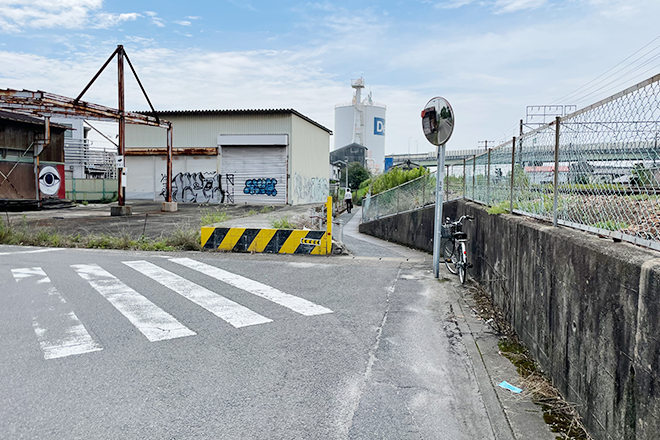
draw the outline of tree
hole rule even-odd
[[[371,177],[369,171],[358,162],[353,162],[348,164],[348,186],[354,191],[358,189],[363,181],[367,180]],[[343,168],[341,173],[340,184],[345,184],[346,180],[346,168]]]

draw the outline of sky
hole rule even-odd
[[[41,90],[75,98],[120,43],[124,47],[157,110],[292,108],[334,130],[334,105],[352,100],[351,79],[365,78],[365,95],[371,91],[375,102],[387,105],[385,154],[421,153],[434,150],[422,134],[420,112],[431,98],[440,95],[449,101],[455,113],[455,128],[447,149],[472,149],[502,142],[517,134],[520,119],[526,119],[526,106],[560,104],[584,107],[660,72],[660,33],[656,24],[660,13],[659,0],[506,0],[300,1],[220,0],[206,1],[0,0],[0,88]],[[86,101],[117,107],[116,68],[113,63],[85,95]],[[134,79],[127,74],[126,107],[132,110],[147,110],[147,105]]]

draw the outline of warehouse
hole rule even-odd
[[[59,124],[51,123],[47,119],[9,111],[0,111],[0,206],[40,206],[45,203],[58,202],[65,197],[64,172],[64,138],[67,127]]]
[[[328,195],[329,181],[328,171],[330,130],[293,109],[269,110],[211,110],[158,112],[158,116],[173,123],[172,200],[179,203],[224,203],[235,204],[294,205],[325,202]],[[166,168],[166,132],[151,127],[127,125],[125,161],[126,169],[126,199],[165,200]]]

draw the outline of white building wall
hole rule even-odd
[[[161,117],[173,123],[173,148],[214,148],[218,146],[218,135],[247,135],[286,134],[289,138],[288,153],[287,204],[296,204],[325,202],[328,194],[329,133],[292,113],[278,114],[196,114],[186,115],[165,115]],[[173,156],[174,187],[211,186],[211,190],[199,190],[195,193],[197,202],[206,202],[210,194],[210,203],[217,203],[218,188],[226,188],[227,183],[221,173],[222,167],[221,156]],[[127,156],[128,177],[126,190],[127,198],[140,198],[154,200],[163,200],[161,193],[165,184],[166,156]],[[126,125],[127,150],[134,148],[166,148],[166,130],[148,126]],[[178,191],[177,201],[194,201],[191,190],[187,190],[184,195],[182,191]]]
[[[182,203],[221,203],[220,187],[226,185],[225,181],[218,180],[219,174],[219,161],[217,156],[174,156],[172,164],[173,182],[173,200]],[[164,200],[167,166],[166,155],[153,155],[151,156],[126,156],[126,164],[128,176],[126,183],[126,199],[140,199],[158,201]]]
[[[216,147],[218,134],[291,134],[291,114],[209,114],[198,113],[187,115],[163,115],[162,118],[173,123],[173,145],[177,148],[191,148]],[[147,148],[166,147],[166,130],[161,128],[138,125],[127,125],[126,132],[127,148],[134,147]]]
[[[290,139],[289,168],[290,180],[289,203],[294,205],[312,203],[322,203],[326,201],[329,193],[329,177],[328,173],[330,134],[323,130],[305,121],[296,115],[292,115],[292,135]]]

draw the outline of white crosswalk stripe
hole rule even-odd
[[[102,350],[101,346],[96,343],[89,334],[82,323],[57,290],[51,283],[50,279],[41,267],[12,269],[12,273],[16,282],[33,281],[47,306],[39,310],[32,319],[33,327],[46,360],[59,358]]]
[[[102,346],[94,340],[73,309],[52,283],[45,271],[40,266],[11,269],[15,281],[21,284],[21,291],[31,295],[33,307],[32,325],[45,359],[53,359],[103,350]],[[75,264],[70,267],[97,292],[105,299],[151,342],[160,341],[196,335],[197,333],[181,323],[177,319],[111,273],[97,264]],[[122,263],[207,310],[236,328],[268,323],[272,320],[181,276],[147,261],[126,261]],[[329,314],[332,310],[296,296],[288,294],[265,284],[189,258],[167,258],[172,262],[239,289],[305,316]],[[126,274],[129,281],[140,275]]]
[[[302,298],[291,295],[264,284],[198,261],[193,260],[189,258],[171,258],[170,261],[195,270],[223,282],[253,294],[271,301],[303,315],[310,316],[332,313],[332,310],[322,307]]]
[[[182,277],[146,261],[125,261],[124,264],[149,277],[166,287],[204,308],[227,322],[237,328],[271,322],[273,321],[265,317],[220,295],[194,283]]]
[[[177,320],[111,274],[95,264],[85,265],[71,265],[80,276],[84,279],[97,291],[102,295],[140,331],[151,342],[195,335],[196,333],[181,324]]]

